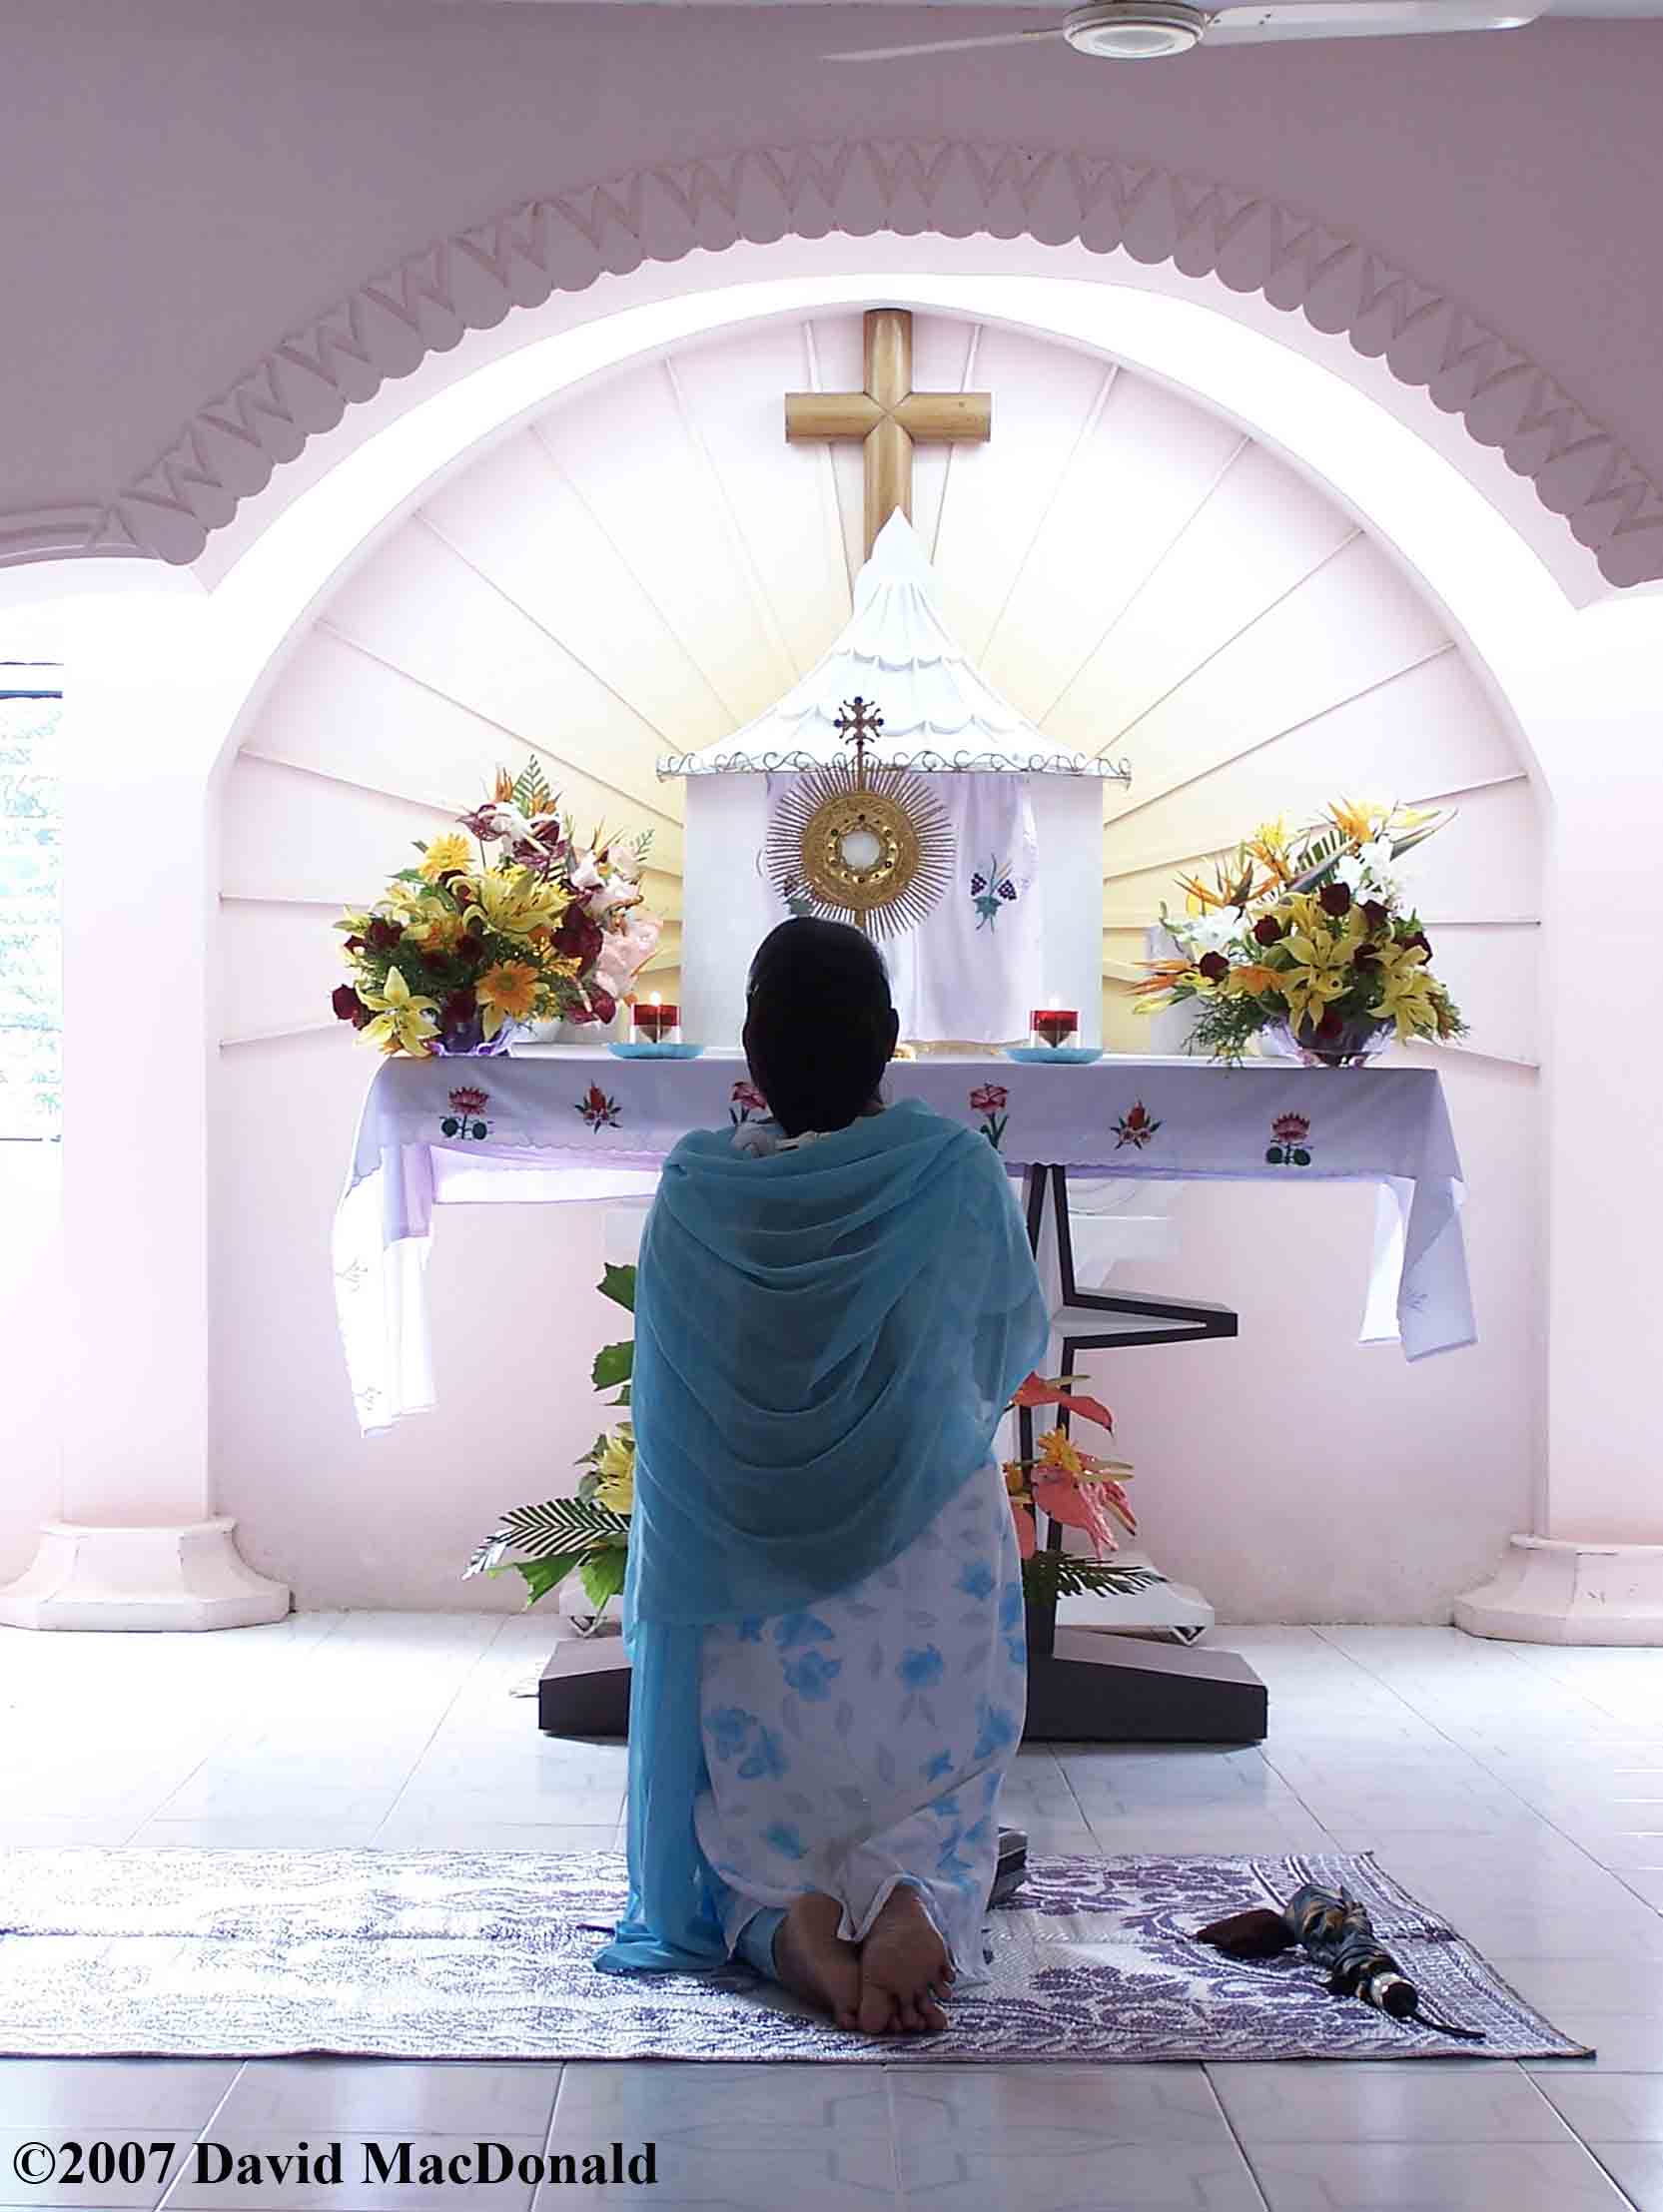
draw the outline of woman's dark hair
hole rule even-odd
[[[797,918],[781,924],[763,941],[751,965],[743,1042],[752,1078],[788,1135],[847,1127],[875,1101],[884,1070],[894,1054],[898,1031],[885,964],[871,941],[855,927],[814,918]]]

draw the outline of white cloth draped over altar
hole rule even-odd
[[[1035,1163],[1062,1164],[1106,1180],[1371,1181],[1380,1186],[1373,1248],[1366,1269],[1360,1341],[1398,1342],[1411,1360],[1476,1341],[1460,1217],[1465,1185],[1437,1073],[1408,1067],[1322,1071],[1263,1061],[1233,1070],[1188,1061],[1109,1058],[1091,1066],[1051,1068],[966,1056],[894,1064],[886,1084],[891,1097],[914,1097],[984,1132],[1014,1172]],[[601,1052],[545,1059],[390,1060],[376,1076],[366,1104],[334,1235],[338,1312],[360,1426],[372,1433],[434,1403],[423,1277],[435,1208],[458,1202],[576,1202],[650,1192],[661,1161],[686,1129],[742,1123],[762,1109],[738,1056],[711,1054],[691,1062],[617,1060]]]

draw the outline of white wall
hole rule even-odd
[[[65,1374],[63,1353],[65,1320],[60,1203],[63,1153],[59,1144],[32,1141],[0,1142],[0,1376],[3,1380],[5,1472],[0,1484],[0,1583],[20,1573],[33,1557],[40,1523],[63,1513],[63,1466],[60,1424]]]
[[[811,663],[845,618],[859,522],[859,457],[785,446],[778,422],[784,389],[859,380],[858,315],[770,323],[615,372],[455,473],[360,564],[297,643],[226,777],[222,830],[221,1053],[213,1147],[215,1502],[236,1517],[250,1563],[294,1583],[298,1603],[511,1605],[512,1593],[455,1580],[467,1553],[501,1507],[563,1487],[600,1421],[586,1366],[614,1319],[597,1296],[599,1218],[584,1210],[447,1212],[430,1267],[440,1410],[371,1444],[358,1438],[334,1334],[326,1232],[372,1061],[330,1018],[335,909],[365,896],[503,759],[539,754],[582,809],[657,830],[655,897],[673,917],[679,900],[681,791],[652,780],[653,754],[710,742],[761,709]],[[1469,1227],[1483,1346],[1421,1368],[1356,1344],[1372,1195],[1244,1189],[1185,1198],[1180,1256],[1146,1280],[1239,1306],[1239,1343],[1153,1350],[1105,1369],[1158,1555],[1236,1618],[1438,1619],[1528,1516],[1539,1469],[1535,977],[1539,915],[1535,795],[1514,742],[1436,609],[1332,500],[1226,421],[1107,361],[1017,332],[919,316],[919,383],[992,385],[997,433],[987,449],[921,456],[916,513],[960,636],[998,686],[1062,741],[1132,755],[1134,790],[1109,795],[1102,944],[1112,970],[1131,959],[1175,872],[1268,813],[1374,790],[1457,801],[1460,822],[1426,854],[1424,911],[1474,1026],[1472,1055],[1440,1056],[1473,1188]],[[1123,988],[1106,997],[1112,1039],[1135,1043]],[[672,987],[680,954],[672,928],[659,972]]]

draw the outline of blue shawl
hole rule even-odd
[[[905,1550],[985,1461],[1009,1394],[1045,1355],[1049,1319],[1018,1207],[1001,1161],[983,1136],[909,1102],[768,1158],[737,1152],[730,1130],[691,1133],[670,1154],[642,1243],[637,1293],[633,1415],[638,1456],[625,1615],[631,1662],[628,1909],[597,1964],[610,1971],[708,1968],[725,1962],[720,1882],[697,1846],[693,1802],[707,1782],[699,1725],[700,1644],[704,1626],[801,1610],[862,1580]]]

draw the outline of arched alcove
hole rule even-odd
[[[1171,877],[1276,808],[1372,789],[1459,806],[1458,822],[1426,853],[1422,907],[1474,1029],[1468,1053],[1441,1056],[1474,1180],[1473,1259],[1485,1344],[1429,1371],[1354,1345],[1372,1200],[1362,1191],[1226,1192],[1188,1220],[1169,1286],[1238,1303],[1252,1317],[1241,1346],[1176,1347],[1110,1376],[1157,1550],[1237,1617],[1437,1617],[1528,1513],[1531,1474],[1538,852],[1534,787],[1491,689],[1423,584],[1319,481],[1198,399],[1101,353],[959,314],[918,315],[917,382],[993,388],[996,435],[986,449],[920,453],[915,514],[961,639],[1020,708],[1065,743],[1129,753],[1137,781],[1108,800],[1103,927],[1111,1040],[1135,1048],[1125,984]],[[435,481],[318,605],[244,729],[223,784],[216,1253],[221,1498],[264,1566],[293,1580],[303,1602],[460,1602],[451,1574],[490,1515],[539,1482],[556,1489],[594,1429],[585,1365],[601,1330],[594,1223],[570,1213],[448,1219],[433,1270],[440,1410],[367,1449],[356,1437],[344,1383],[332,1402],[302,1379],[336,1371],[322,1242],[293,1223],[327,1216],[370,1062],[330,1020],[335,910],[374,891],[409,848],[469,801],[493,761],[538,757],[584,813],[655,830],[652,890],[669,920],[660,973],[674,985],[681,792],[653,779],[653,756],[710,742],[760,710],[815,658],[846,617],[860,525],[859,455],[785,446],[779,424],[785,389],[859,383],[860,316],[843,307],[793,315],[656,351],[565,393]],[[1429,1533],[1360,1559],[1339,1540],[1345,1516],[1377,1513],[1382,1484]],[[1308,1507],[1320,1483],[1338,1516],[1331,1537]],[[290,1319],[276,1348],[259,1328],[276,1304]]]

